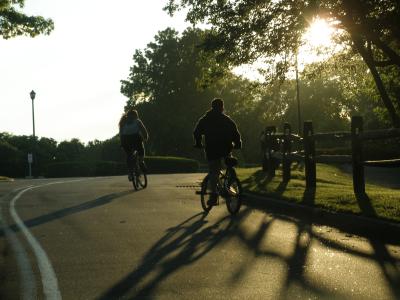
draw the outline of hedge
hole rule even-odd
[[[29,171],[28,170],[28,164],[26,163],[19,162],[15,163],[9,162],[1,162],[0,160],[0,176],[13,177],[23,177],[27,175],[28,175]]]
[[[178,157],[166,157],[154,156],[150,156],[145,158],[145,160],[149,173],[186,173],[197,172],[199,168],[199,164],[196,160]]]
[[[44,173],[45,177],[74,177],[97,176],[104,176],[127,175],[127,168],[125,163],[110,161],[72,161],[70,162],[59,162],[48,164],[45,169]],[[146,157],[145,161],[148,169],[148,173],[152,174],[161,173],[184,173],[197,172],[199,167],[197,160],[175,157]]]

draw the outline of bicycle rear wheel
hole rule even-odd
[[[132,184],[135,190],[138,190],[139,188],[139,186],[136,174],[135,173],[134,171],[132,178]]]
[[[225,198],[228,211],[233,215],[235,215],[240,209],[242,202],[242,189],[241,184],[239,180],[236,176],[235,170],[231,170],[227,175],[225,179],[224,180],[224,186],[226,193]]]
[[[143,189],[147,187],[147,182],[148,184],[147,178],[147,174],[143,171],[141,167],[139,167],[138,170],[138,172],[135,177],[137,182],[137,186],[143,188]]]
[[[202,207],[205,212],[209,212],[211,210],[212,206],[207,203],[210,197],[211,192],[209,186],[209,175],[206,175],[201,184],[201,189],[200,193],[201,203]]]

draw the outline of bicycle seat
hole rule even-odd
[[[229,167],[233,167],[237,165],[238,163],[238,159],[236,157],[230,156],[228,157],[226,157],[225,160],[225,164]]]

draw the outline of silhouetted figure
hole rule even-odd
[[[235,122],[228,116],[224,112],[224,103],[222,99],[216,98],[211,103],[211,110],[207,111],[205,115],[201,117],[197,123],[193,133],[195,141],[195,147],[202,148],[202,136],[205,135],[205,150],[209,166],[210,183],[211,193],[209,204],[214,205],[216,204],[217,196],[217,191],[216,191],[219,173],[222,167],[222,159],[223,159],[230,155],[233,149],[240,149],[242,145],[241,137]]]
[[[124,113],[119,122],[119,133],[121,145],[126,153],[127,157],[127,165],[129,173],[128,177],[130,181],[132,180],[134,168],[133,152],[136,150],[139,158],[139,162],[144,170],[147,170],[144,163],[144,159],[145,151],[143,141],[147,141],[149,136],[146,128],[140,119],[136,110],[131,109]]]

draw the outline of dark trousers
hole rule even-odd
[[[133,152],[136,151],[138,152],[139,160],[142,163],[144,158],[145,152],[142,137],[139,135],[123,135],[119,138],[121,138],[121,145],[124,150],[126,154],[126,160],[129,173],[132,174],[134,170],[134,165]]]
[[[208,160],[209,170],[210,188],[212,193],[216,193],[217,191],[217,185],[220,172],[222,168],[222,158],[218,158],[220,159]]]

